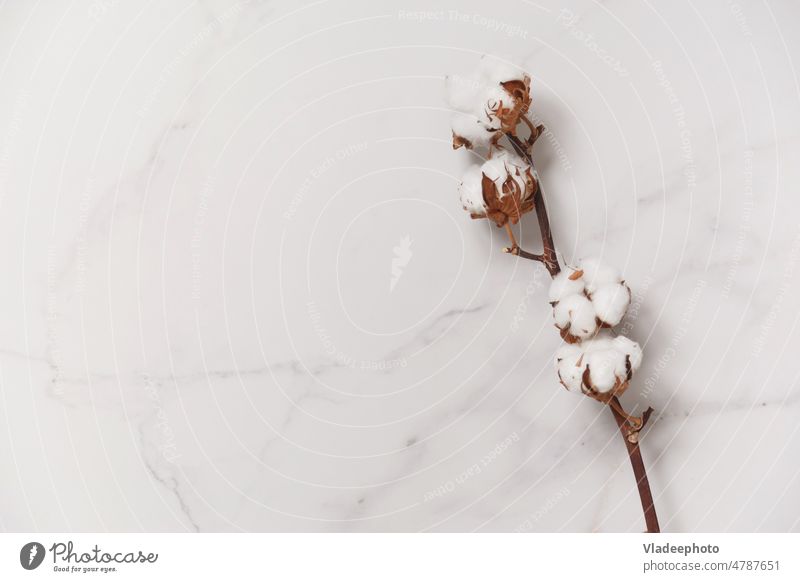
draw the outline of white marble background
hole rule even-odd
[[[0,426],[0,528],[7,531],[642,531],[643,524],[630,466],[609,411],[558,387],[550,359],[560,340],[551,325],[543,268],[502,254],[503,232],[468,217],[459,206],[455,186],[469,154],[451,151],[442,77],[471,67],[482,52],[512,57],[532,75],[536,114],[552,131],[535,147],[558,247],[567,260],[598,254],[621,266],[636,295],[625,329],[645,347],[645,362],[624,402],[630,408],[657,408],[642,445],[664,531],[784,531],[800,529],[798,332],[800,233],[800,84],[797,71],[799,6],[793,1],[505,0],[494,2],[254,1],[10,1],[0,4]],[[537,250],[536,218],[528,215],[519,229],[525,247]],[[392,260],[407,255],[392,288]]]

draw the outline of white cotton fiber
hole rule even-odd
[[[473,147],[483,147],[488,146],[494,136],[494,132],[490,131],[485,124],[481,122],[474,116],[463,113],[456,113],[452,119],[451,125],[453,133],[469,141]]]
[[[501,122],[495,114],[502,108],[513,108],[514,104],[514,99],[508,92],[499,85],[493,85],[485,89],[481,95],[481,101],[479,105],[479,118],[491,128],[498,129],[501,127]]]
[[[623,336],[613,337],[607,332],[602,332],[594,338],[586,340],[578,344],[564,345],[556,353],[555,363],[560,381],[570,391],[596,392],[602,394],[613,391],[617,393],[625,388],[629,379],[629,363],[631,374],[639,369],[642,359],[642,351],[638,344]],[[587,369],[589,386],[584,382]]]
[[[482,193],[482,176],[481,167],[476,165],[471,165],[464,174],[459,189],[460,198],[463,208],[473,215],[484,215],[485,209]]]
[[[482,59],[477,72],[472,75],[451,75],[445,78],[445,85],[447,101],[450,106],[472,121],[467,121],[459,116],[454,117],[452,126],[454,134],[468,140],[473,147],[484,147],[493,136],[491,130],[500,130],[504,123],[515,125],[517,113],[509,113],[515,111],[515,98],[499,84],[511,80],[524,79],[525,75],[522,70],[500,59],[486,56]],[[464,143],[456,143],[456,147],[460,147]]]
[[[610,326],[614,326],[620,323],[624,316],[630,303],[631,296],[629,288],[623,283],[611,283],[599,286],[595,291],[591,293],[591,300],[595,308],[597,316],[602,322]]]
[[[617,383],[617,371],[625,365],[625,356],[621,352],[611,349],[597,349],[587,354],[586,359],[587,366],[589,367],[589,375],[592,388],[601,393],[609,392]]]
[[[526,185],[525,178],[526,174],[532,170],[529,164],[517,155],[504,150],[501,150],[483,164],[481,173],[494,182],[501,198],[506,195],[502,187],[505,182],[510,178],[516,182],[521,192],[528,192]]]
[[[500,154],[495,156],[491,159],[485,161],[481,169],[482,170],[482,174],[494,182],[500,188],[508,176],[508,173],[506,165],[507,160],[507,156],[503,151]]]
[[[575,277],[578,273],[568,268],[561,271],[553,280],[550,286],[549,293],[549,302],[556,302],[570,295],[577,294],[583,294],[584,288],[584,279],[580,276]]]
[[[557,373],[561,382],[569,391],[580,392],[581,388],[582,375],[584,369],[580,364],[579,360],[583,353],[580,347],[574,344],[566,344],[557,349],[555,361]]]
[[[549,294],[550,300],[557,308],[559,303],[570,299],[572,304],[576,301],[570,298],[577,295],[585,297],[590,301],[597,319],[608,327],[616,326],[621,322],[629,306],[631,299],[630,289],[622,280],[617,270],[594,259],[588,259],[580,262],[577,270],[566,269],[555,277],[551,285]],[[566,328],[557,322],[562,329]]]
[[[559,301],[553,308],[553,313],[555,322],[558,327],[576,338],[584,339],[594,334],[597,329],[597,324],[595,310],[590,300],[583,295],[574,294],[567,297]]]
[[[584,273],[583,277],[585,281],[586,290],[590,295],[598,288],[604,284],[621,282],[621,277],[619,273],[615,268],[603,263],[598,258],[589,258],[581,261],[579,267]]]
[[[639,369],[643,358],[643,353],[639,344],[624,336],[620,335],[613,339],[614,348],[621,351],[627,355],[629,359],[631,367],[631,371],[635,371]]]

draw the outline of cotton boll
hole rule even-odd
[[[526,191],[526,186],[524,177],[526,172],[530,170],[530,166],[518,156],[507,151],[501,151],[492,158],[485,161],[481,169],[483,174],[497,185],[501,198],[504,194],[502,188],[503,184],[510,178],[516,182],[520,187],[520,191]]]
[[[594,334],[597,329],[597,324],[595,311],[591,301],[583,295],[569,295],[557,303],[554,308],[553,313],[555,322],[558,327],[577,339],[584,339]]]
[[[585,339],[595,333],[597,329],[597,325],[596,316],[593,309],[589,309],[584,302],[580,302],[580,307],[572,312],[572,319],[570,327],[568,331],[573,336],[581,339]],[[575,296],[580,298],[582,296]]]
[[[584,273],[586,290],[590,295],[601,286],[607,284],[621,282],[621,277],[618,271],[614,268],[608,265],[604,264],[597,258],[584,259],[580,263],[580,268]]]
[[[533,187],[534,184],[538,184],[538,178],[533,177],[528,166],[510,165],[507,169],[509,173],[509,177],[517,186],[520,192],[532,193],[536,190]],[[502,193],[501,197],[507,194],[506,193]]]
[[[586,361],[589,371],[589,375],[591,386],[595,391],[602,393],[606,393],[617,387],[619,382],[624,381],[627,375],[625,371],[625,354],[619,350],[613,349],[601,348],[590,351],[586,356]]]
[[[602,322],[609,326],[614,326],[620,323],[626,312],[630,303],[631,298],[630,289],[623,283],[611,283],[600,286],[591,293],[591,300],[595,308],[598,319]]]
[[[571,324],[572,316],[572,312],[577,309],[583,309],[583,300],[587,299],[581,295],[570,295],[559,301],[553,308],[553,315],[556,326],[562,329],[566,328]]]
[[[634,372],[639,369],[643,358],[643,352],[639,344],[624,336],[618,336],[613,340],[615,349],[619,350],[627,356],[631,366],[631,371]]]
[[[486,161],[485,161],[481,169],[483,175],[484,175],[500,187],[507,177],[508,173],[506,167],[507,157],[502,153]]]
[[[526,114],[531,104],[530,89],[530,78],[520,69],[500,59],[486,56],[482,59],[477,73],[472,76],[464,76],[454,75],[446,77],[445,82],[447,100],[451,107],[478,120],[485,125],[485,129],[497,132],[492,138],[498,139],[502,133],[515,135],[522,116]],[[463,146],[469,148],[482,145],[486,138],[483,134],[475,135],[475,129],[459,121],[454,124],[454,145],[456,149]]]
[[[504,109],[509,109],[513,108],[515,103],[513,98],[501,85],[495,85],[486,88],[481,95],[481,100],[478,106],[480,119],[494,129],[501,129],[501,122],[497,115]]]
[[[608,332],[602,331],[591,339],[586,339],[579,343],[562,346],[556,353],[556,367],[561,383],[571,391],[578,390],[601,401],[606,402],[610,396],[622,394],[627,387],[631,376],[640,366],[642,359],[642,351],[638,344],[623,336],[614,337]]]
[[[482,174],[494,182],[502,194],[502,186],[509,176],[509,165],[513,166],[513,162],[510,155],[507,152],[501,151],[492,158],[485,161],[481,169]]]
[[[579,345],[571,344],[562,344],[556,352],[556,361],[570,357],[574,357],[575,361],[583,353],[583,349]]]
[[[533,197],[539,187],[530,165],[519,157],[504,150],[499,150],[494,157],[486,161],[481,168],[482,174],[482,196],[487,217],[500,227],[510,223],[515,225],[522,215],[534,209]]]
[[[555,360],[555,365],[558,376],[562,384],[568,390],[576,392],[580,392],[583,372],[584,368],[581,363],[580,359],[583,354],[583,350],[577,345],[566,344],[562,346],[557,350]]]
[[[585,284],[581,275],[577,276],[579,272],[569,270],[565,269],[558,274],[553,280],[550,286],[549,293],[549,298],[550,302],[554,302],[559,301],[569,295],[579,295],[583,293]]]
[[[476,117],[463,113],[458,113],[453,116],[451,125],[454,136],[454,149],[464,145],[468,148],[481,147],[486,147],[495,136],[495,132],[489,130],[486,125],[480,122]]]
[[[473,165],[468,168],[463,177],[459,189],[461,203],[464,209],[474,216],[485,216],[485,208],[482,193],[482,174],[481,169],[478,165]]]

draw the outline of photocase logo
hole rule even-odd
[[[27,570],[32,570],[41,565],[45,557],[45,549],[43,545],[37,542],[29,542],[23,546],[20,552],[20,562],[23,568]]]
[[[392,259],[391,268],[390,293],[392,292],[403,274],[403,270],[409,263],[413,255],[411,249],[412,241],[409,235],[405,235],[393,249],[394,258]]]

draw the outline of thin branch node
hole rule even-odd
[[[516,256],[527,259],[541,262],[545,263],[545,258],[542,254],[537,254],[526,251],[517,246],[512,247],[507,247],[503,248],[503,252]]]

